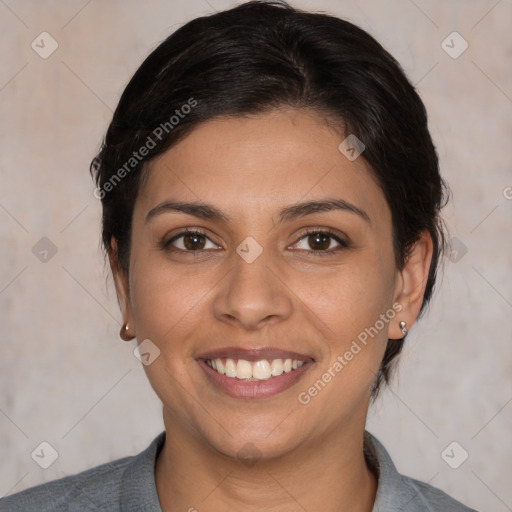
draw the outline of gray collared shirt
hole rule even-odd
[[[31,488],[0,500],[0,512],[162,512],[159,502],[155,484],[154,473],[155,461],[165,441],[164,431],[142,453],[101,465],[83,472]],[[378,487],[373,512],[477,512],[456,501],[443,492],[429,485],[399,474],[383,445],[374,436],[365,431],[365,455],[369,465],[378,473]]]

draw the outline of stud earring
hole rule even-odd
[[[130,341],[134,339],[136,337],[131,335],[128,332],[129,326],[128,328],[128,323],[126,323],[121,327],[120,334],[120,338],[124,341]]]
[[[402,321],[399,324],[399,326],[402,332],[404,338],[408,331],[406,327],[406,322]]]

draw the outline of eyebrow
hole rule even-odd
[[[340,210],[355,214],[371,225],[371,221],[369,216],[365,211],[354,205],[342,199],[326,199],[303,202],[291,205],[286,207],[281,210],[278,216],[278,224],[316,213]],[[212,205],[200,202],[184,202],[172,200],[168,200],[161,203],[149,211],[145,220],[146,223],[156,216],[168,212],[179,212],[194,216],[201,219],[219,222],[226,225],[230,219],[220,210]]]

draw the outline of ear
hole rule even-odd
[[[122,271],[119,264],[117,244],[116,238],[112,237],[111,242],[111,249],[108,253],[109,261],[114,281],[118,302],[122,313],[123,323],[128,323],[132,331],[134,330],[134,325],[130,299],[130,295],[128,281],[128,275]]]
[[[425,230],[421,234],[418,240],[413,246],[407,259],[404,268],[400,271],[395,290],[395,302],[402,304],[402,309],[396,316],[396,320],[390,327],[388,335],[390,339],[400,339],[404,337],[398,323],[403,321],[406,322],[406,327],[409,331],[417,318],[422,304],[432,258],[433,254],[433,244],[431,236],[429,232]]]

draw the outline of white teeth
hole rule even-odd
[[[217,371],[222,374],[225,374],[225,367],[220,358],[216,358],[218,359],[215,359],[216,367]]]
[[[252,366],[250,362],[245,360],[239,359],[236,368],[236,377],[240,379],[247,379],[252,377]]]
[[[283,372],[283,365],[282,360],[278,359],[272,361],[271,368],[271,372],[272,376],[278,376],[282,374]]]
[[[252,376],[257,379],[261,380],[265,380],[271,378],[271,367],[267,360],[262,360],[254,363],[252,370]]]
[[[229,358],[224,360],[220,358],[206,361],[208,365],[219,373],[231,378],[255,381],[260,380],[266,380],[280,375],[284,373],[288,373],[301,367],[305,362],[301,360],[283,359],[276,359],[269,361],[264,359],[252,363],[249,361],[241,359],[236,360]]]
[[[236,367],[235,363],[233,359],[228,359],[226,360],[225,369],[225,374],[227,377],[236,378],[237,376]]]

